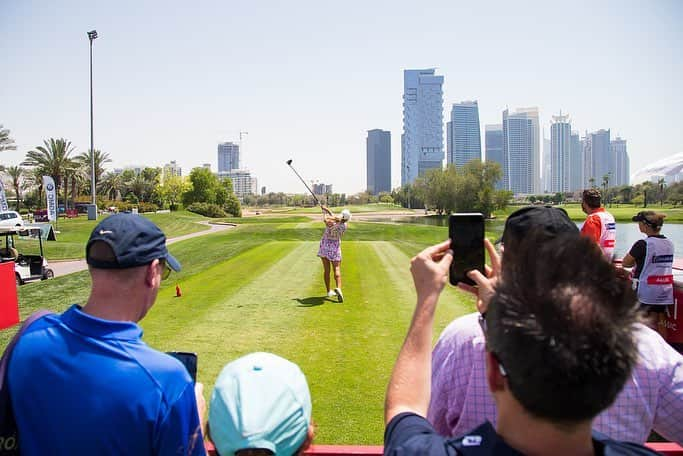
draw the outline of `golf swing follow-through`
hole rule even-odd
[[[318,255],[323,263],[323,275],[327,293],[327,297],[331,298],[336,296],[338,302],[343,302],[341,271],[341,239],[347,228],[347,224],[351,217],[351,213],[346,209],[342,211],[340,216],[335,216],[330,209],[323,205],[292,165],[292,160],[290,159],[285,162],[304,184],[322,210],[324,215],[324,221],[326,227],[319,245]],[[330,282],[330,273],[334,266],[335,289],[331,289]]]

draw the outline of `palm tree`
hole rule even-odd
[[[664,194],[665,196],[664,189],[666,183],[664,178],[660,178],[657,183],[659,188],[660,206],[660,208],[663,204]]]
[[[39,146],[34,150],[28,152],[23,165],[37,169],[44,175],[52,176],[55,181],[55,186],[59,189],[65,174],[74,167],[73,161],[70,156],[74,149],[70,142],[62,138],[58,139],[51,138],[48,140],[44,140],[44,146]]]
[[[122,174],[110,172],[103,176],[103,180],[101,182],[101,191],[103,192],[107,199],[114,200],[120,200],[124,191],[126,187],[123,176]]]
[[[102,183],[102,177],[105,171],[103,165],[111,162],[109,154],[105,152],[104,153],[97,149],[94,149],[95,178],[96,187],[99,188]],[[93,155],[92,150],[89,149],[88,151],[77,156],[76,159],[87,172],[86,174],[88,183],[92,178],[92,171]]]
[[[9,137],[10,131],[9,129],[4,129],[2,124],[0,124],[0,152],[8,150],[17,150],[13,139]]]
[[[24,170],[19,166],[11,166],[5,168],[5,172],[9,175],[12,180],[12,185],[14,189],[16,195],[17,203],[16,210],[18,211],[20,207],[21,195],[21,189],[25,183],[23,182]]]

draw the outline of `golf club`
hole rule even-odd
[[[290,159],[286,161],[287,164],[297,176],[306,187],[313,197],[317,204],[321,206],[322,208],[322,204],[318,199],[314,193],[304,180],[295,169],[292,165],[292,159]]]

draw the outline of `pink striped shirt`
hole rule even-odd
[[[670,347],[655,331],[639,324],[636,331],[640,356],[638,362],[626,384],[612,406],[595,418],[593,427],[613,439],[642,443],[646,442],[651,429],[672,441],[683,444],[683,356]],[[487,420],[496,425],[496,407],[487,385],[485,373],[485,345],[484,336],[478,323],[478,312],[455,319],[442,333],[433,351],[432,370],[431,400],[427,418],[439,433],[448,436],[460,436]]]

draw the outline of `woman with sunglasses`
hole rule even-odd
[[[635,267],[632,272],[633,285],[636,290],[642,311],[646,314],[648,325],[665,336],[666,332],[663,322],[667,307],[673,303],[673,278],[672,271],[674,251],[673,243],[660,233],[666,214],[649,211],[643,211],[632,217],[633,221],[638,222],[639,230],[648,236],[636,242],[622,260],[623,267]]]

